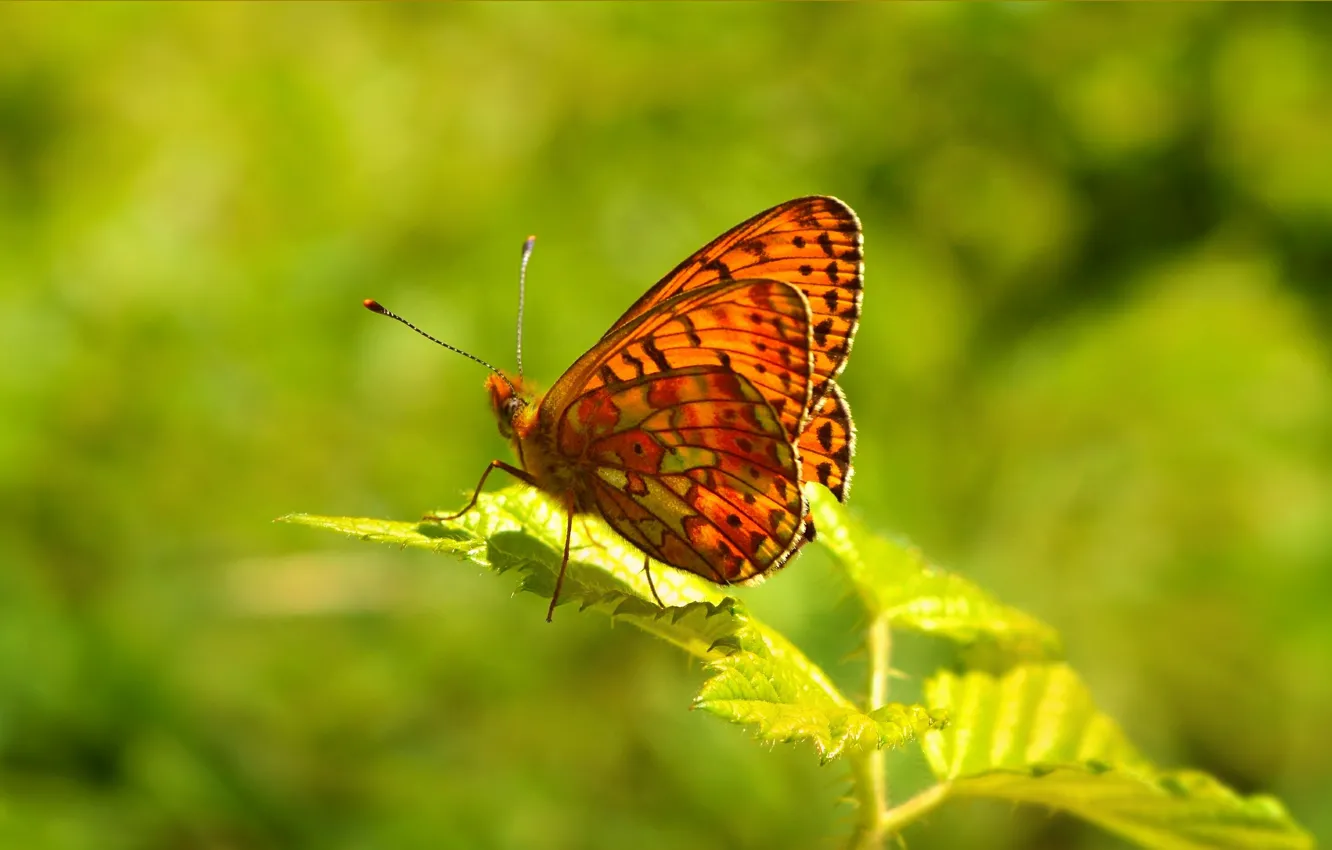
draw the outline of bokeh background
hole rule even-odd
[[[844,771],[801,749],[756,747],[741,730],[685,709],[703,674],[665,644],[567,608],[547,627],[543,602],[474,567],[269,522],[291,511],[406,518],[459,504],[490,457],[508,457],[481,389],[484,371],[361,309],[371,295],[448,341],[510,368],[518,247],[528,232],[540,234],[527,299],[527,373],[549,384],[655,279],[710,237],[766,206],[805,193],[837,194],[861,214],[867,246],[866,314],[844,382],[861,430],[853,505],[868,519],[1058,627],[1098,698],[1154,760],[1208,769],[1243,792],[1276,792],[1315,834],[1332,835],[1332,370],[1332,9],[1319,6],[884,6],[638,5],[0,7],[0,845],[5,848],[400,848],[837,847],[850,828]],[[854,694],[859,688],[858,610],[818,549],[744,599],[810,650]],[[1123,847],[1078,822],[1005,806],[951,804],[908,833],[914,847]],[[899,666],[919,674],[932,649],[903,641]],[[895,791],[909,787],[919,756],[893,755]]]

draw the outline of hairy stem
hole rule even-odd
[[[884,838],[897,830],[891,828],[885,757],[882,748],[853,757],[851,763],[853,794],[858,806],[857,821],[850,846],[854,850],[871,850],[882,847]],[[870,626],[867,637],[869,660],[869,694],[867,711],[871,711],[887,703],[891,652],[891,632],[887,618],[878,616]]]

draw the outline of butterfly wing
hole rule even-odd
[[[796,287],[775,280],[745,280],[717,283],[670,298],[604,338],[569,369],[543,400],[540,419],[553,422],[559,418],[556,409],[568,407],[571,393],[583,393],[693,366],[718,366],[741,375],[763,395],[776,414],[789,442],[794,443],[806,423],[812,390],[812,358],[808,301]]]
[[[829,382],[827,391],[815,405],[809,423],[801,434],[798,445],[802,466],[802,481],[817,481],[828,488],[839,501],[845,502],[853,471],[851,460],[855,444],[855,431],[848,404],[837,382]]]
[[[678,294],[735,279],[760,278],[783,281],[799,288],[809,301],[814,356],[812,402],[821,400],[830,381],[840,373],[847,359],[859,320],[863,287],[863,243],[860,223],[854,212],[840,200],[823,195],[793,199],[763,212],[722,234],[675,268],[626,311],[607,334],[608,338],[624,325]]]
[[[554,456],[576,488],[580,509],[599,513],[615,530],[654,559],[723,584],[753,579],[783,564],[805,540],[807,504],[800,487],[800,462],[795,442],[809,398],[811,359],[807,301],[797,288],[776,280],[727,281],[677,296],[618,329],[581,358],[544,397],[537,418],[544,428],[535,448],[548,465]],[[788,401],[784,410],[776,410],[769,392]]]
[[[806,502],[798,482],[799,460],[759,392],[734,372],[715,366],[701,366],[608,393],[605,399],[623,409],[639,404],[645,395],[667,393],[671,402],[632,426],[604,433],[589,442],[585,461],[590,467],[591,493],[598,510],[612,528],[653,558],[725,585],[758,577],[784,563],[803,541]]]

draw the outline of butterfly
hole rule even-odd
[[[648,584],[660,605],[648,568],[653,560],[723,585],[757,582],[786,563],[815,533],[802,483],[818,481],[844,502],[851,482],[855,433],[849,407],[836,379],[846,364],[860,316],[863,286],[863,242],[858,217],[835,197],[809,196],[781,203],[730,229],[677,266],[647,292],[541,396],[534,395],[520,373],[515,377],[493,367],[485,385],[502,435],[512,443],[520,465],[493,460],[484,472],[468,505],[456,514],[426,519],[453,520],[473,508],[489,474],[498,468],[558,499],[566,514],[565,549],[546,620],[552,619],[569,559],[574,515],[595,515],[644,554]],[[420,330],[373,302],[364,305]],[[524,245],[524,273],[533,243]]]

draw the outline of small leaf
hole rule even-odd
[[[822,672],[785,642],[771,635],[761,642],[741,641],[748,647],[708,664],[711,675],[695,701],[695,706],[733,722],[755,727],[760,740],[779,743],[809,741],[824,763],[842,756],[885,747],[897,747],[912,740],[926,730],[943,726],[942,717],[919,705],[889,704],[867,714],[839,694],[826,679]]]
[[[779,634],[762,625],[722,589],[689,574],[659,566],[652,571],[659,595],[670,607],[662,610],[652,599],[642,572],[642,554],[621,542],[597,520],[581,516],[574,521],[570,559],[560,601],[598,610],[667,640],[708,663],[709,677],[694,706],[734,722],[755,727],[761,740],[776,742],[810,741],[824,761],[868,748],[900,745],[942,721],[921,706],[892,704],[867,715],[839,693],[825,673]],[[374,520],[293,515],[281,520],[339,531],[365,539],[418,547],[451,554],[520,577],[519,588],[550,598],[564,545],[565,515],[531,487],[514,489],[480,496],[474,510],[451,522],[397,523]]]
[[[993,643],[1009,660],[1043,660],[1060,655],[1059,638],[1053,629],[1031,616],[1001,603],[965,579],[930,565],[917,549],[885,538],[870,531],[825,491],[810,487],[810,498],[820,541],[836,555],[872,615],[886,617],[892,627],[943,637],[963,645]]]
[[[1208,775],[1194,771],[1161,772],[1144,760],[1132,747],[1116,724],[1096,709],[1086,688],[1067,665],[1021,665],[1000,678],[978,673],[939,675],[926,684],[927,701],[951,710],[951,726],[924,735],[923,748],[931,768],[951,796],[983,797],[1037,804],[1071,813],[1144,846],[1165,848],[1311,848],[1313,840],[1293,822],[1277,800],[1266,796],[1242,797]]]

